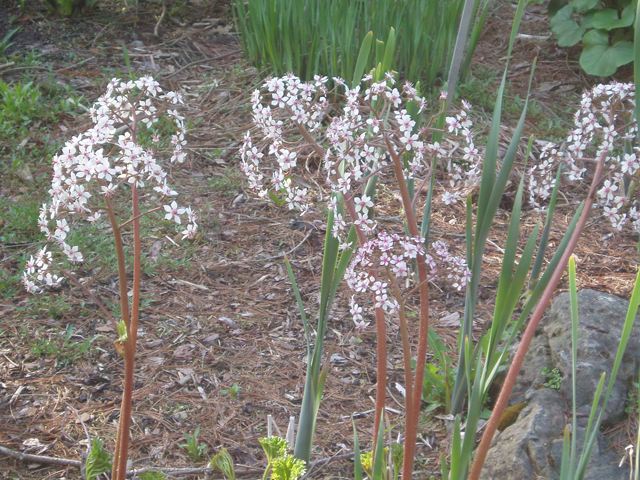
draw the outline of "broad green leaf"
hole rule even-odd
[[[568,5],[575,11],[583,11],[592,9],[596,7],[600,2],[600,0],[573,0]]]
[[[607,8],[596,12],[593,17],[593,28],[600,29],[611,30],[617,28],[627,27],[633,23],[634,17],[633,10],[629,16],[629,7],[625,8],[626,17],[620,18],[618,10]]]
[[[573,46],[583,39],[582,38],[586,30],[584,26],[579,25],[576,20],[572,18],[572,9],[568,6],[566,6],[557,13],[555,17],[551,20],[551,30],[558,36],[558,45],[565,47]]]
[[[609,37],[608,32],[601,30],[591,30],[584,35],[583,40],[583,51],[580,58],[580,63],[585,72],[591,75],[602,76],[608,76],[613,75],[620,66],[630,63],[633,59],[633,46],[632,42],[624,40],[618,42],[613,45],[609,45]]]
[[[570,453],[570,437],[571,439],[570,429],[569,425],[566,425],[564,430],[563,439],[563,449],[561,467],[560,480],[570,480],[571,476],[569,465]]]
[[[556,26],[557,26],[572,18],[574,11],[570,6],[565,6],[557,11],[557,12],[550,22],[551,31],[555,31]]]
[[[625,7],[621,14],[620,21],[624,23],[623,27],[630,26],[635,22],[636,14],[636,6],[635,2],[631,2],[627,7]]]
[[[592,11],[586,12],[582,15],[580,22],[581,26],[588,30],[592,28],[593,28],[593,20],[596,12],[597,11],[593,10]]]
[[[552,18],[556,15],[558,11],[569,3],[569,1],[567,0],[550,0],[548,6],[548,14],[550,18]]]
[[[89,480],[94,480],[96,476],[98,476],[111,470],[112,455],[108,454],[103,448],[104,442],[95,436],[92,441],[91,448],[88,455],[85,466],[86,472],[86,478]]]

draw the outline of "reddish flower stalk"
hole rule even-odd
[[[482,469],[493,438],[506,407],[525,357],[538,325],[542,318],[558,283],[563,275],[588,219],[593,204],[595,200],[598,186],[602,179],[606,155],[604,151],[598,160],[595,173],[580,217],[571,238],[563,255],[530,319],[517,350],[491,416],[487,424],[480,443],[476,451],[476,455],[469,474],[468,480],[479,480]]]

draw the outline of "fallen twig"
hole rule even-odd
[[[77,468],[81,468],[81,461],[73,460],[62,458],[29,454],[9,449],[0,445],[0,453],[10,457],[16,458],[22,461],[29,462],[34,462],[44,464],[68,466]]]
[[[70,467],[81,468],[82,462],[77,460],[29,454],[13,450],[0,445],[0,452],[6,456],[18,459],[27,462],[34,462],[49,465],[58,465]],[[209,467],[191,468],[158,468],[151,466],[126,471],[126,476],[131,477],[151,471],[157,471],[171,475],[208,474],[216,473],[217,471]],[[262,472],[263,468],[247,467],[241,467],[235,469],[237,475],[241,476],[250,475],[254,475],[258,472]]]

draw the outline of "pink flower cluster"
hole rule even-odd
[[[398,299],[389,298],[388,289],[389,284],[371,276],[370,272],[372,268],[381,268],[386,269],[388,274],[400,289],[405,284],[409,285],[414,274],[411,269],[411,262],[421,255],[425,256],[427,264],[430,270],[430,275],[425,281],[435,280],[438,276],[445,277],[457,290],[461,290],[469,281],[471,274],[464,259],[451,255],[445,243],[440,241],[432,244],[435,257],[426,253],[424,247],[425,239],[418,237],[402,237],[397,234],[391,234],[385,231],[380,231],[377,236],[358,249],[345,273],[345,278],[349,287],[356,293],[372,293],[374,297],[375,307],[384,309],[387,313],[396,313],[400,308]],[[357,303],[354,294],[350,301],[350,311],[357,329],[363,329],[370,324],[364,321],[362,313],[362,307]]]
[[[291,208],[306,213],[310,207],[308,189],[293,185],[293,170],[298,164],[298,141],[291,138],[291,132],[302,133],[307,153],[310,147],[321,159],[326,182],[331,191],[328,206],[334,217],[332,235],[341,240],[342,250],[350,247],[345,238],[352,224],[371,240],[360,248],[346,275],[349,286],[357,292],[373,292],[376,306],[390,313],[399,310],[398,300],[389,299],[386,283],[375,279],[370,272],[371,267],[389,269],[390,275],[410,281],[409,261],[423,254],[431,266],[432,278],[446,271],[445,277],[459,290],[466,284],[469,274],[465,261],[450,255],[442,242],[434,244],[435,256],[426,255],[424,239],[405,239],[383,232],[376,236],[376,223],[369,217],[374,200],[364,193],[364,185],[373,176],[382,177],[390,173],[395,179],[394,160],[401,159],[403,180],[416,179],[425,185],[436,163],[445,170],[449,187],[441,199],[446,205],[459,201],[461,189],[468,188],[477,181],[482,158],[474,144],[469,115],[470,105],[464,101],[462,110],[446,117],[446,138],[443,142],[429,141],[434,131],[434,119],[423,125],[417,125],[416,120],[426,106],[426,101],[409,82],[396,88],[394,74],[388,73],[382,81],[374,82],[371,75],[364,76],[363,85],[350,88],[340,78],[334,78],[335,87],[329,91],[327,77],[316,77],[313,82],[303,82],[294,75],[268,79],[263,86],[264,96],[259,89],[252,94],[253,119],[262,139],[256,144],[248,131],[240,150],[243,170],[251,188],[260,196],[275,195]],[[352,297],[351,311],[358,329],[367,325],[362,318],[362,310]],[[350,221],[343,216],[342,199],[354,201]],[[344,101],[340,109],[329,103],[328,99],[338,96]],[[268,157],[275,158],[276,162],[265,164]]]
[[[173,92],[163,93],[158,83],[151,77],[144,77],[134,81],[111,80],[104,95],[89,110],[94,126],[67,142],[60,153],[53,157],[53,176],[49,193],[52,198],[51,203],[42,205],[39,217],[39,226],[49,241],[55,242],[69,261],[73,263],[83,262],[83,256],[76,246],[68,245],[67,240],[74,219],[82,215],[91,223],[97,223],[107,208],[106,201],[115,197],[124,185],[134,185],[141,189],[147,181],[155,184],[154,190],[164,198],[176,196],[177,192],[173,191],[166,183],[167,173],[155,159],[153,150],[144,148],[133,140],[142,127],[152,131],[160,113],[154,103],[161,103],[165,114],[176,125],[176,131],[171,137],[171,161],[184,162],[185,129],[183,119],[172,106],[183,102],[180,94]],[[38,291],[41,285],[52,286],[59,284],[62,278],[48,272],[54,260],[50,251],[45,248],[27,262],[23,281],[28,291]],[[174,200],[170,205],[165,205],[166,218],[181,224],[181,216],[186,215],[189,223],[183,233],[183,237],[194,237],[197,227],[195,214],[188,208],[179,207]],[[90,205],[91,197],[104,199],[97,205]],[[161,140],[158,134],[153,134],[152,139],[156,144]]]
[[[248,179],[250,187],[262,197],[268,196],[269,188],[282,195],[289,208],[299,210],[304,214],[309,208],[308,189],[295,186],[292,180],[292,170],[297,164],[297,155],[293,144],[283,136],[289,122],[303,126],[310,133],[320,130],[323,121],[329,123],[324,132],[323,149],[323,163],[327,183],[334,194],[355,194],[372,175],[380,175],[391,169],[390,160],[392,154],[407,158],[403,175],[408,179],[429,172],[435,158],[449,166],[450,189],[441,200],[447,204],[457,201],[459,195],[452,192],[466,176],[466,184],[475,182],[481,158],[474,144],[468,110],[472,107],[464,101],[462,111],[447,119],[448,131],[460,141],[446,143],[446,147],[438,142],[429,143],[425,139],[432,129],[427,127],[419,129],[407,110],[408,103],[415,103],[421,113],[427,103],[408,82],[399,90],[394,87],[394,76],[388,73],[383,82],[373,82],[370,74],[362,80],[369,85],[362,93],[360,85],[350,90],[341,79],[335,78],[336,87],[329,92],[326,77],[316,77],[314,82],[303,83],[297,76],[290,74],[281,78],[270,78],[262,87],[268,92],[264,97],[258,89],[252,95],[253,119],[265,139],[255,146],[248,131],[240,150],[243,171]],[[340,115],[329,117],[332,110],[327,97],[342,89],[345,104]],[[263,173],[264,150],[268,145],[268,155],[277,159],[277,167],[268,174]],[[451,163],[453,151],[461,151],[461,162]],[[337,201],[333,195],[328,207],[337,214]],[[372,228],[362,214],[357,220],[366,228]],[[338,218],[336,236],[342,231],[342,222]],[[460,163],[469,167],[466,172],[460,167]]]
[[[640,213],[638,209],[638,200],[630,198],[632,187],[637,181],[640,164],[638,157],[640,151],[638,146],[624,148],[637,136],[638,128],[632,117],[635,107],[635,84],[613,83],[608,85],[599,85],[583,94],[580,109],[574,114],[574,128],[569,134],[564,152],[556,144],[548,143],[543,147],[539,164],[531,168],[529,185],[530,201],[535,207],[540,208],[542,203],[549,198],[555,185],[555,175],[553,171],[558,163],[563,163],[566,168],[565,174],[569,181],[581,181],[586,173],[589,160],[605,157],[605,179],[598,193],[598,202],[603,211],[603,216],[607,218],[615,229],[622,230],[623,226],[630,223],[634,231],[640,231]]]

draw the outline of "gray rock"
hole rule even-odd
[[[551,308],[548,316],[537,330],[526,357],[510,401],[511,406],[523,401],[528,404],[520,413],[516,422],[494,437],[481,477],[487,480],[518,480],[541,479],[555,480],[559,477],[562,453],[562,436],[565,426],[571,423],[571,315],[569,293],[558,295]],[[614,296],[595,291],[586,290],[578,293],[579,331],[576,405],[578,413],[577,443],[579,450],[583,444],[586,425],[598,382],[603,371],[609,376],[613,366],[629,303]],[[624,410],[630,384],[640,362],[640,340],[635,326],[627,348],[601,426],[606,427],[624,418]],[[629,467],[618,468],[620,458],[608,448],[608,441],[599,433],[584,480],[623,480],[629,477]],[[542,386],[547,380],[542,371],[543,367],[559,369],[563,377],[561,388],[557,391]]]

